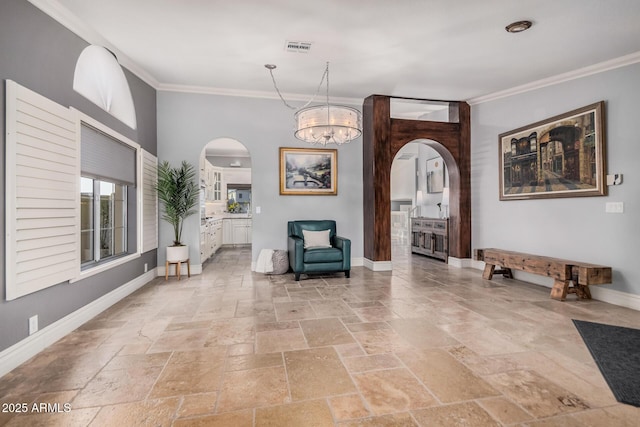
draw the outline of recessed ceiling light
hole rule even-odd
[[[526,20],[514,22],[505,27],[505,30],[510,33],[517,33],[522,32],[528,29],[532,26],[532,22],[527,20]]]

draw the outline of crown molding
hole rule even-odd
[[[152,87],[157,90],[159,84],[158,80],[119,50],[100,34],[88,26],[56,0],[27,0],[36,7],[82,39],[89,43],[102,46],[113,52],[117,57],[119,64],[134,74]]]
[[[600,73],[638,63],[640,62],[640,52],[636,52],[621,57],[599,63],[576,70],[560,74],[547,78],[535,81],[498,92],[469,99],[466,103],[473,105],[484,103],[520,94],[542,88]]]
[[[160,83],[157,89],[158,91],[188,93],[238,97],[243,97],[280,100],[280,98],[275,91],[257,91],[237,89],[229,89],[201,86],[194,86],[174,84],[170,84]],[[364,100],[360,98],[330,97],[330,104],[339,104],[356,105],[361,106]],[[288,101],[303,102],[307,103],[312,96],[292,93],[282,93],[283,97]],[[324,97],[315,97],[319,99],[316,104],[324,103]]]

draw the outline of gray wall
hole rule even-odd
[[[640,271],[637,266],[640,249],[640,180],[637,174],[640,156],[640,144],[638,140],[638,125],[640,90],[640,63],[509,97],[472,106],[472,242],[473,248],[495,247],[613,266],[614,284],[602,287],[640,295]],[[607,197],[592,197],[512,201],[498,201],[498,134],[596,102],[606,100],[607,174],[624,173],[624,183],[620,186],[611,186]],[[605,202],[624,202],[624,214],[605,214]]]
[[[156,97],[155,90],[125,70],[134,100],[137,116],[138,130],[131,129],[72,90],[73,75],[77,58],[87,43],[66,29],[25,0],[3,0],[0,4],[0,96],[2,100],[0,104],[0,132],[5,147],[5,80],[10,79],[64,106],[72,106],[101,122],[136,142],[149,152],[156,154]],[[0,223],[3,230],[0,240],[0,253],[2,257],[2,272],[0,279],[0,352],[28,336],[28,318],[37,313],[41,329],[139,276],[143,273],[145,262],[151,268],[156,267],[156,251],[150,251],[141,257],[115,269],[72,284],[64,283],[20,298],[10,302],[5,302],[5,219],[4,215],[5,153],[4,148],[0,154],[0,186],[3,190],[3,207],[0,211]]]
[[[362,142],[361,138],[338,148],[338,196],[279,196],[279,147],[311,147],[293,137],[293,111],[285,107],[280,100],[254,99],[249,98],[167,92],[158,92],[158,158],[177,164],[183,159],[197,166],[201,151],[208,142],[217,138],[232,138],[238,140],[249,150],[251,157],[253,207],[261,206],[262,214],[253,214],[252,256],[256,260],[261,249],[286,249],[286,220],[299,219],[333,219],[337,221],[338,233],[352,240],[352,257],[363,257],[362,170]],[[191,260],[199,260],[199,218],[196,214],[187,220],[183,234],[190,249]],[[170,228],[161,220],[159,247],[170,245]],[[158,256],[160,264],[164,264],[165,252],[159,249]]]

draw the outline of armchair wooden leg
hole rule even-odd
[[[350,278],[350,270],[346,270],[348,271],[345,271],[345,276],[346,278]]]
[[[299,281],[300,279],[300,273],[296,272],[295,273],[295,281]]]

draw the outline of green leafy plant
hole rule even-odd
[[[158,179],[156,187],[159,199],[162,203],[163,207],[163,214],[162,218],[171,224],[174,229],[174,239],[173,246],[182,246],[181,239],[184,220],[197,212],[196,207],[199,202],[199,189],[196,183],[196,172],[194,167],[186,161],[182,162],[180,167],[171,167],[168,161],[165,161],[158,166]]]

